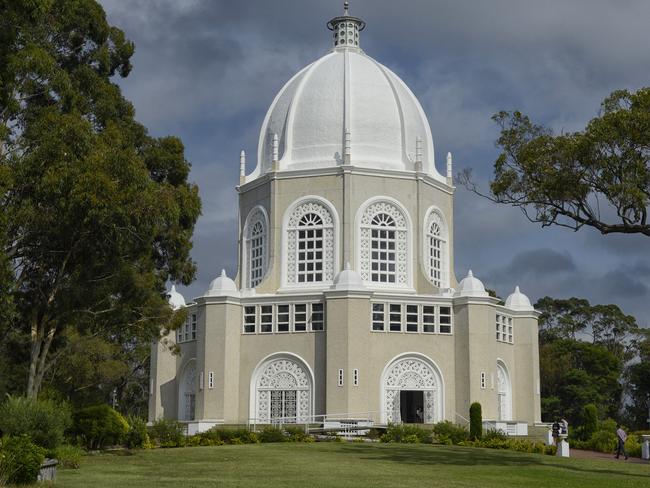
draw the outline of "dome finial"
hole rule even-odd
[[[327,24],[328,29],[334,32],[334,48],[359,48],[359,32],[365,28],[365,22],[358,18],[349,15],[349,2],[345,0],[343,15],[331,19]]]

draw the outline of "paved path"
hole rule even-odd
[[[650,461],[639,458],[629,457],[627,461],[621,455],[621,458],[617,460],[614,454],[610,454],[592,451],[582,450],[570,448],[570,457],[574,458],[593,459],[609,460],[613,462],[620,462],[640,464],[645,464],[650,465]]]

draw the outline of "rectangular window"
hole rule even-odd
[[[359,371],[358,369],[354,369],[353,372],[353,385],[355,386],[359,386]]]
[[[277,332],[289,332],[290,328],[290,319],[289,304],[277,305]]]
[[[212,371],[208,373],[208,389],[213,389],[214,387],[214,371],[213,373]]]
[[[380,228],[371,230],[371,279],[373,282],[386,283],[396,283],[396,231],[391,229]]]
[[[324,330],[324,303],[311,303],[311,331],[320,331]]]
[[[192,340],[196,340],[197,328],[197,315],[192,313],[191,318],[191,338]]]
[[[204,389],[204,373],[202,370],[199,375],[199,389],[202,390]]]
[[[152,396],[153,396],[154,392],[154,380],[152,379],[150,379],[149,386],[149,395]]]
[[[183,342],[183,325],[176,330],[176,342],[179,343]]]
[[[385,304],[381,303],[372,303],[372,331],[384,331],[385,325]]]
[[[184,327],[183,326],[184,332],[184,341],[189,341],[190,339],[190,319],[189,315],[186,319],[186,321]]]
[[[512,344],[513,342],[513,329],[512,322],[513,318],[509,317],[507,319],[507,330],[506,328],[507,338],[508,342]]]
[[[401,304],[390,304],[389,323],[389,331],[399,332],[401,331],[402,315],[402,308]]]
[[[428,306],[426,305],[422,307],[422,312],[423,332],[428,333],[435,333],[435,306]]]
[[[262,305],[260,308],[260,333],[271,333],[273,330],[273,305]]]
[[[256,306],[244,306],[244,333],[255,333],[256,329]]]
[[[343,386],[344,382],[344,371],[343,369],[339,369],[338,372],[338,385],[339,387]]]
[[[294,304],[294,331],[298,332],[307,331],[307,304]]]
[[[481,389],[485,389],[486,387],[486,376],[485,372],[481,372],[480,375],[480,385]]]
[[[298,282],[302,283],[317,282],[322,281],[323,269],[323,228],[309,228],[304,230],[300,229],[298,232]]]
[[[418,332],[418,305],[406,305],[406,332]]]
[[[497,314],[496,317],[496,340],[500,342],[513,343],[513,332],[512,319],[513,318]]]
[[[451,307],[443,306],[439,308],[439,332],[443,334],[450,334],[452,331],[452,326]]]

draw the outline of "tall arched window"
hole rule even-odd
[[[360,273],[363,281],[392,285],[408,285],[408,262],[407,219],[401,210],[394,204],[382,201],[369,205],[362,214],[360,225]]]
[[[332,215],[326,206],[316,201],[309,201],[299,205],[291,212],[287,224],[287,259],[286,280],[288,285],[295,285],[331,282],[334,276],[334,221]]]
[[[427,218],[425,232],[424,261],[428,279],[436,286],[440,288],[447,287],[448,251],[447,233],[445,224],[440,213],[436,210],[431,210]]]
[[[245,235],[246,257],[245,259],[247,287],[252,288],[256,287],[262,280],[266,274],[267,260],[267,241],[268,243],[267,231],[268,227],[266,215],[261,207],[256,207],[248,216],[245,228],[246,236]]]

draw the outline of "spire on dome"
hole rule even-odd
[[[359,32],[365,28],[365,22],[358,18],[349,15],[349,2],[345,0],[343,16],[339,16],[332,19],[327,23],[328,29],[334,32],[334,48],[340,48],[359,47]]]

